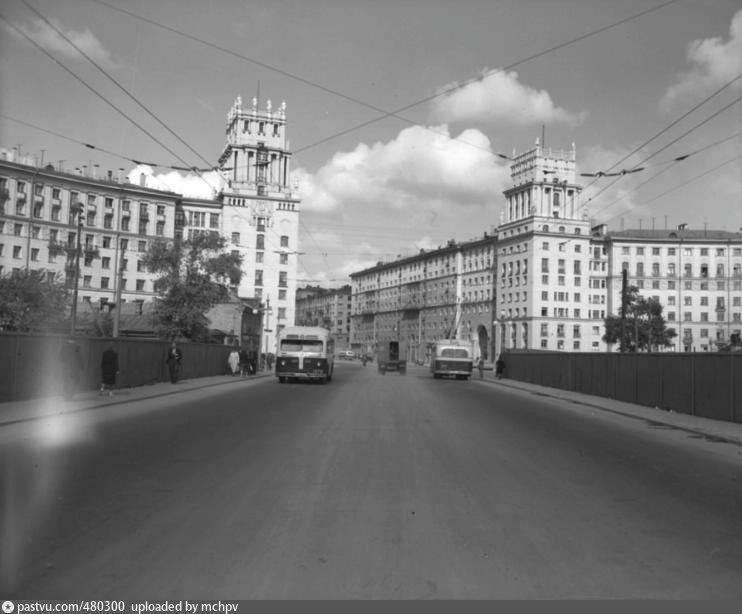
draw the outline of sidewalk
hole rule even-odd
[[[662,425],[697,435],[715,441],[721,441],[742,446],[742,424],[716,420],[645,406],[628,403],[612,399],[575,392],[507,379],[496,380],[491,372],[485,372],[484,380],[479,380],[478,373],[472,376],[472,381],[479,381],[495,386],[501,386],[521,390],[532,394],[554,398],[644,421],[652,425]]]
[[[39,419],[47,417],[112,405],[124,404],[141,400],[184,393],[194,390],[217,386],[235,385],[240,382],[254,381],[275,376],[272,372],[264,371],[245,377],[223,375],[180,380],[176,385],[169,382],[162,382],[138,387],[115,390],[112,396],[94,391],[78,392],[71,401],[66,401],[60,396],[0,403],[0,426]]]

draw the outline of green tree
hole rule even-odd
[[[68,290],[59,275],[50,276],[46,270],[19,270],[0,276],[0,330],[19,331],[24,332],[61,330],[66,320],[66,308],[68,297]]]
[[[154,314],[157,331],[161,337],[172,339],[181,336],[196,341],[206,341],[208,321],[205,314],[213,306],[228,299],[231,287],[240,284],[242,255],[225,252],[227,241],[216,233],[196,234],[192,239],[171,241],[159,240],[152,243],[143,261],[149,271],[159,275],[153,286],[159,296],[155,303]]]
[[[618,342],[625,351],[651,351],[663,347],[669,347],[673,345],[673,340],[677,335],[674,329],[667,327],[666,322],[662,314],[664,308],[659,301],[641,296],[636,286],[628,286],[626,300],[626,311],[623,329],[623,343],[621,343],[622,319],[621,309],[618,316],[608,316],[605,320],[605,333],[602,338],[604,342],[612,344]]]

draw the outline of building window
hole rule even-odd
[[[108,277],[101,277],[101,289],[108,289],[109,287],[110,278]]]
[[[283,247],[289,247],[289,237],[285,235],[280,236],[280,246]]]
[[[263,271],[261,270],[256,270],[255,273],[255,281],[254,285],[257,286],[262,286],[263,284]]]
[[[233,232],[231,236],[231,242],[236,245],[240,245],[240,233],[238,232]]]
[[[265,235],[259,233],[256,237],[256,248],[259,250],[264,250],[265,248]]]
[[[219,227],[219,214],[215,213],[211,213],[210,216],[210,228],[213,229],[218,229]]]
[[[136,290],[139,291],[143,291],[144,289],[145,284],[145,280],[139,279],[137,279],[136,282]]]
[[[286,271],[283,271],[279,272],[279,284],[278,282],[279,287],[287,287],[287,273]]]
[[[288,254],[284,253],[281,253],[280,256],[280,263],[281,265],[285,265],[288,264]]]

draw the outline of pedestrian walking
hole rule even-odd
[[[61,347],[58,358],[61,378],[61,385],[63,396],[65,400],[71,400],[75,394],[78,383],[84,367],[84,362],[79,344],[70,336]]]
[[[228,357],[228,365],[232,376],[237,375],[239,371],[240,359],[238,350],[235,348],[233,348],[230,353]]]
[[[477,363],[477,367],[479,372],[480,379],[483,379],[484,373],[484,361],[483,357],[480,356]]]
[[[116,379],[119,372],[119,366],[118,355],[112,345],[109,345],[107,349],[103,352],[101,360],[101,381],[100,394],[105,394],[107,388],[109,396],[113,396],[113,390],[116,384]]]
[[[171,383],[175,384],[179,379],[182,357],[183,359],[183,353],[177,346],[176,342],[173,341],[169,350],[166,362],[168,366]]]
[[[506,367],[504,359],[500,355],[495,364],[495,373],[496,379],[502,379]]]
[[[240,375],[243,377],[249,373],[249,357],[247,352],[244,348],[240,348],[238,353],[239,357],[239,363]]]

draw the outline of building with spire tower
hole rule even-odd
[[[582,350],[600,346],[602,330],[594,331],[589,308],[591,281],[591,229],[587,210],[581,204],[581,187],[576,182],[576,155],[574,143],[569,151],[554,151],[544,148],[537,138],[534,149],[512,157],[511,171],[512,187],[504,192],[505,200],[503,218],[497,232],[498,271],[493,331],[497,348],[527,348],[557,350]],[[603,271],[602,296],[605,305],[605,275]]]
[[[286,135],[286,103],[282,102],[277,110],[273,110],[271,100],[267,101],[264,109],[259,109],[257,96],[245,107],[239,95],[227,115],[226,131],[227,141],[219,160],[219,169],[227,184],[222,194],[222,220],[223,234],[230,242],[230,249],[239,252],[243,258],[243,277],[237,293],[240,299],[254,299],[264,307],[262,348],[269,353],[275,351],[276,331],[294,322],[298,249],[299,200],[289,182],[291,153]]]

